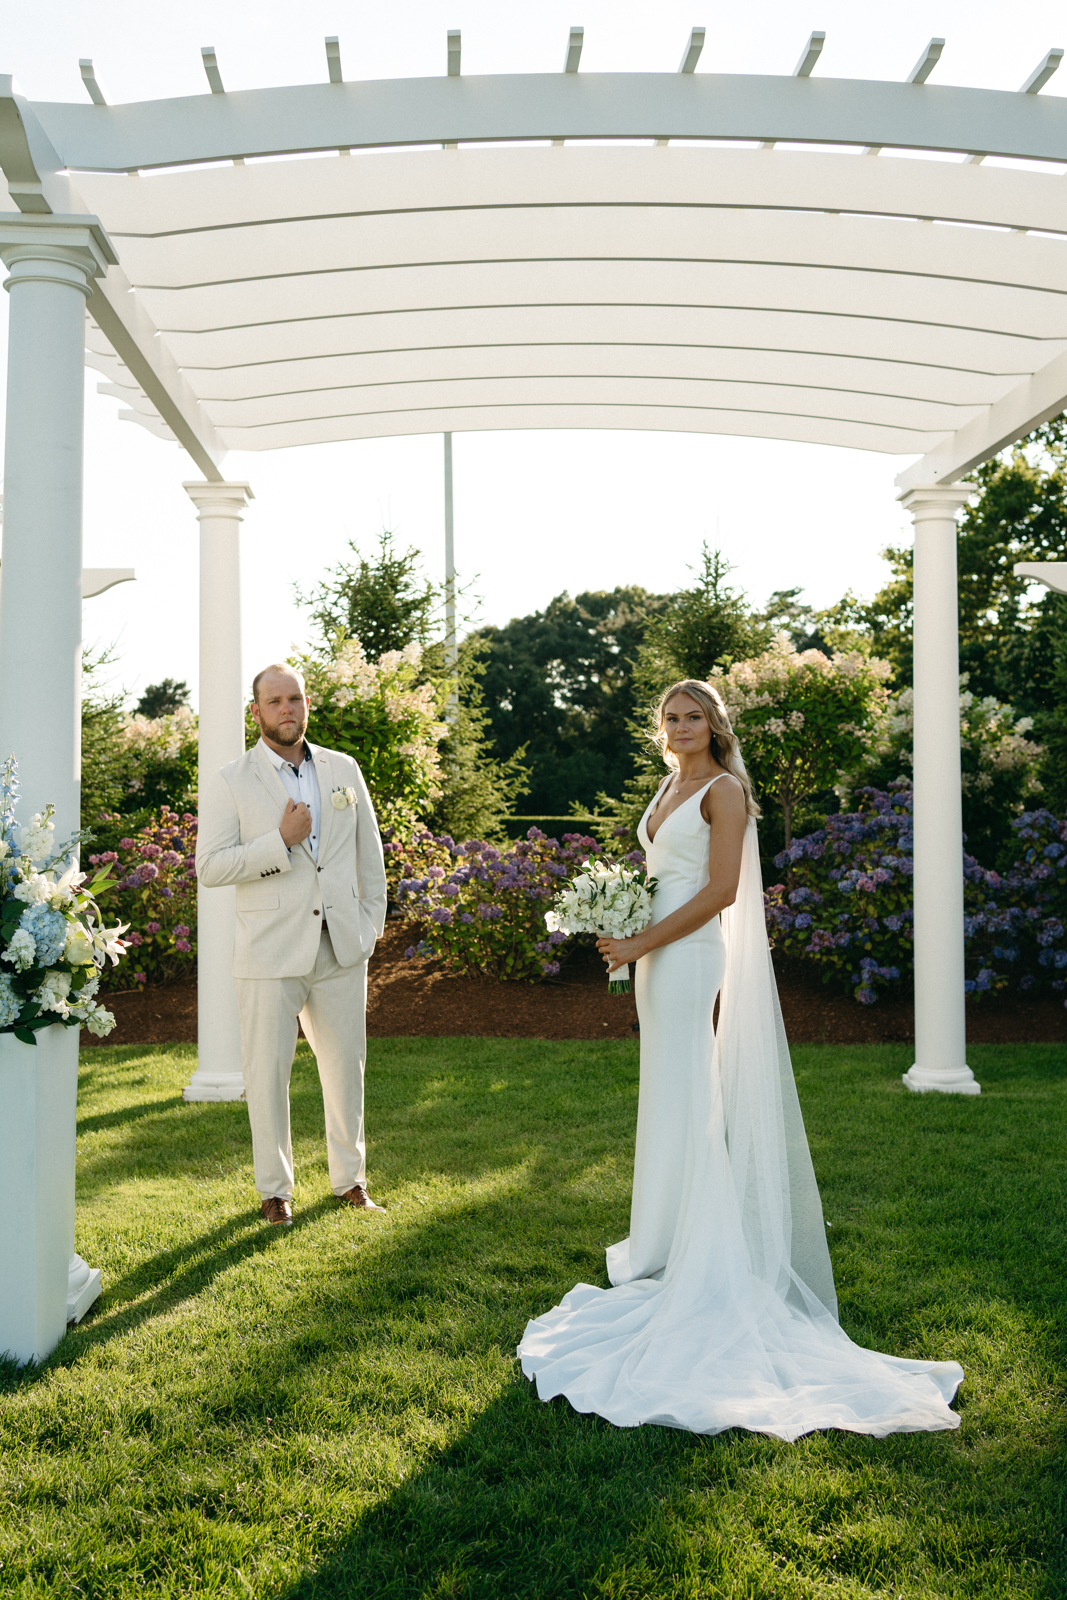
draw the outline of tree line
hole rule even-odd
[[[784,634],[793,650],[888,662],[892,701],[880,745],[851,773],[829,770],[795,802],[778,793],[762,828],[765,853],[780,848],[786,831],[815,826],[846,799],[850,781],[886,785],[907,775],[912,634],[912,559],[910,546],[885,550],[890,577],[870,600],[848,593],[830,607],[813,609],[798,589],[777,591],[759,605],[732,585],[726,559],[705,545],[697,552],[686,586],[658,594],[634,585],[554,597],[544,608],[495,627],[466,624],[455,665],[445,660],[442,589],[425,575],[419,554],[385,531],[370,551],[351,545],[349,555],[296,597],[308,616],[308,645],[298,662],[321,689],[308,733],[392,774],[381,801],[401,826],[417,821],[458,838],[500,836],[509,815],[594,817],[630,828],[663,770],[647,741],[647,711],[667,682],[680,678],[738,677],[737,664],[761,658]],[[1067,426],[1061,416],[972,474],[975,496],[962,515],[959,538],[960,660],[966,690],[964,714],[965,821],[972,845],[991,866],[1023,801],[1023,768],[1029,791],[1060,816],[1067,810],[1067,597],[1034,589],[1011,571],[1016,561],[1067,558]],[[83,718],[83,821],[95,830],[126,829],[160,805],[195,806],[195,720],[188,711],[186,685],[167,680],[146,690],[132,715],[100,685],[107,659],[88,659]],[[764,786],[782,785],[764,761]]]

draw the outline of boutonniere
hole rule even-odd
[[[340,810],[344,809],[355,804],[356,800],[356,791],[352,786],[333,788],[331,795],[331,802],[334,808]]]

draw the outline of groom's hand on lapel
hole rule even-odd
[[[297,803],[289,798],[279,828],[284,844],[290,850],[309,836],[312,828],[312,818],[308,807],[304,802]]]

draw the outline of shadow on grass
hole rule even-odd
[[[544,1405],[520,1376],[458,1441],[384,1498],[320,1564],[282,1592],[284,1600],[421,1600],[427,1596],[472,1600],[679,1600],[711,1596],[766,1600],[839,1593],[1019,1596],[1031,1600],[1061,1600],[1066,1569],[1061,1551],[1048,1549],[1058,1509],[1056,1451],[1037,1446],[1006,1487],[1002,1463],[973,1456],[962,1462],[950,1436],[899,1436],[883,1441],[820,1433],[793,1445],[736,1431],[706,1439],[651,1426],[627,1431],[575,1413],[563,1399]],[[956,1520],[958,1541],[944,1527]]]
[[[84,1322],[69,1330],[46,1362],[18,1367],[8,1361],[0,1367],[0,1392],[31,1383],[53,1369],[73,1367],[91,1350],[132,1331],[205,1291],[218,1277],[251,1256],[265,1254],[289,1232],[265,1222],[256,1209],[176,1248],[162,1251],[140,1263],[134,1271],[108,1285],[104,1300],[98,1302]],[[293,1227],[307,1226],[336,1207],[336,1201],[326,1199],[302,1210]]]
[[[162,1100],[135,1104],[119,1110],[78,1118],[77,1133],[82,1135],[119,1127],[149,1117],[154,1117],[173,1110],[185,1104],[180,1094]]]

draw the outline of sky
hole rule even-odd
[[[30,99],[83,101],[78,58],[90,56],[109,103],[205,92],[200,46],[214,44],[228,90],[324,80],[324,36],[338,34],[346,78],[392,78],[444,73],[447,29],[463,30],[463,73],[559,71],[570,25],[586,28],[581,70],[675,70],[692,25],[708,26],[700,70],[789,74],[813,28],[828,35],[818,70],[830,76],[903,80],[932,35],[946,37],[937,83],[1015,90],[1051,46],[1067,44],[1063,6],[1036,0],[1011,10],[986,0],[900,0],[891,8],[858,0],[749,0],[745,7],[706,7],[693,0],[591,0],[510,5],[484,0],[396,0],[389,6],[308,0],[297,9],[279,0],[185,0],[181,7],[146,6],[143,0],[7,0],[0,42],[0,66]],[[910,521],[895,501],[894,479],[905,459],[827,447],[729,437],[586,430],[457,434],[454,441],[456,563],[480,603],[478,621],[497,625],[545,605],[556,594],[633,583],[661,592],[683,587],[706,539],[734,564],[733,583],[760,605],[773,590],[800,587],[811,605],[827,605],[848,589],[871,595],[888,574],[879,552],[910,539]],[[259,666],[306,644],[309,624],[294,599],[294,584],[312,587],[353,541],[368,550],[384,526],[421,551],[430,576],[443,577],[443,446],[437,435],[228,455],[226,478],[250,482],[254,496],[242,528],[244,662],[248,681]],[[180,449],[116,418],[120,403],[96,393],[98,374],[86,372],[85,565],[135,567],[138,579],[85,602],[85,644],[115,648],[113,683],[131,696],[165,677],[185,679],[197,697],[198,526],[181,481],[200,476]],[[6,362],[7,295],[0,295],[0,358]],[[1046,87],[1044,94],[1067,92],[1066,69]]]

